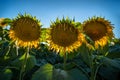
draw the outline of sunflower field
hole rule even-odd
[[[115,37],[113,31],[113,30],[115,26],[111,24],[111,22],[102,17],[92,16],[94,17],[89,18],[82,23],[80,22],[76,22],[75,19],[69,19],[69,17],[64,18],[60,19],[58,18],[50,24],[49,28],[42,28],[42,22],[35,17],[37,16],[33,16],[29,14],[18,14],[17,18],[12,19],[8,18],[0,18],[0,80],[120,80],[120,39]]]

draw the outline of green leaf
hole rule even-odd
[[[83,44],[79,49],[80,55],[81,56],[81,60],[83,60],[89,67],[90,65],[91,61],[90,63],[91,59],[92,56],[90,56],[90,52],[92,55],[92,51],[91,53],[89,49],[86,45],[87,44]]]
[[[98,72],[100,76],[101,76],[106,80],[119,80],[120,70],[120,59],[114,60],[104,57],[102,58],[103,66],[101,66],[99,71]]]
[[[69,76],[71,76],[71,80],[89,80],[85,74],[80,70],[76,68],[73,68],[75,69],[70,69],[72,70],[68,71]],[[68,80],[69,80],[69,79],[68,78]]]
[[[76,68],[74,69],[69,70],[67,71],[68,70],[63,70],[59,68],[59,69],[52,68],[54,67],[50,64],[46,64],[43,66],[38,70],[34,73],[31,80],[88,80],[87,76],[80,70]]]
[[[24,70],[28,71],[34,67],[36,63],[36,60],[34,56],[30,55],[27,56],[26,69]],[[22,65],[23,67],[23,63],[25,58],[25,54],[24,54],[19,58],[18,58],[10,64],[20,70],[21,68]]]
[[[46,64],[44,65],[38,70],[34,73],[31,80],[52,80],[53,66],[50,64]]]
[[[59,69],[54,69],[53,72],[53,79],[51,80],[72,80],[67,71]]]
[[[71,80],[67,72],[67,71],[59,69],[54,69],[52,65],[50,64],[46,64],[43,66],[33,74],[32,79],[33,80]]]
[[[114,45],[116,46],[112,46],[109,51],[109,55],[108,53],[107,57],[112,58],[120,58],[120,45]]]
[[[7,65],[10,61],[10,57],[8,56],[10,49],[10,47],[8,46],[4,47],[6,46],[0,48],[0,65],[3,65],[1,66]]]
[[[0,80],[11,80],[12,78],[13,73],[12,72],[10,69],[5,69],[4,71],[0,72]]]
[[[74,51],[67,54],[67,59],[72,59],[78,56],[80,54],[76,51]]]
[[[26,67],[26,71],[28,71],[33,68],[36,64],[36,61],[35,56],[29,55],[28,59],[27,60]]]

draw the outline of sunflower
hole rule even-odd
[[[7,19],[5,18],[0,18],[0,27],[4,27],[8,25],[5,21]]]
[[[32,47],[37,47],[40,39],[39,40],[41,31],[41,26],[40,21],[37,20],[36,17],[32,17],[31,15],[26,14],[24,15],[18,15],[17,18],[13,19],[12,23],[11,24],[10,32],[9,33],[9,37],[14,41],[16,41],[18,46],[25,47],[29,47],[27,46]]]
[[[93,40],[95,44],[94,44],[97,49],[99,45],[100,46],[102,47],[105,46],[108,42],[108,41],[114,37],[113,30],[112,32],[113,28],[113,27],[109,21],[104,19],[105,18],[99,17],[93,16],[95,17],[90,18],[90,19],[83,22],[83,25],[82,23],[84,33]]]
[[[84,35],[79,31],[80,30],[76,28],[76,22],[75,24],[74,20],[70,20],[69,18],[64,19],[64,18],[61,20],[60,21],[57,17],[56,21],[51,24],[50,29],[49,38],[48,43],[50,44],[50,48],[56,51],[57,52],[71,52],[75,49],[76,49],[80,46],[81,46],[82,43],[84,39]]]

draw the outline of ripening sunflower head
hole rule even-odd
[[[0,18],[0,27],[6,27],[8,24],[5,22],[6,18]]]
[[[48,43],[50,44],[50,48],[58,52],[72,52],[73,50],[78,48],[82,43],[84,39],[84,35],[79,31],[80,30],[76,28],[76,22],[75,24],[74,20],[70,20],[69,18],[64,19],[64,18],[61,20],[60,21],[57,17],[56,21],[51,24],[50,29],[49,38]]]
[[[84,21],[82,27],[83,25],[83,30],[85,34],[91,38],[94,42],[95,43],[95,47],[98,48],[98,46],[102,46],[102,47],[106,45],[110,39],[112,39],[114,36],[112,29],[113,31],[113,27],[109,21],[104,19],[105,18],[97,17],[93,16],[95,17],[93,17],[86,21]]]
[[[36,19],[36,17],[32,17],[32,16],[28,14],[22,15],[19,14],[17,17],[18,18],[13,19],[12,23],[11,24],[9,35],[10,38],[14,41],[16,41],[18,46],[25,47],[37,47],[40,39],[41,28],[41,24],[39,20]]]

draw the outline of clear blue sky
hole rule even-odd
[[[120,1],[118,0],[0,0],[0,17],[11,18],[11,19],[16,17],[18,13],[20,13],[24,14],[26,11],[26,13],[30,13],[33,16],[35,16],[42,22],[43,26],[41,27],[49,27],[52,20],[54,22],[57,17],[62,18],[63,16],[65,17],[67,16],[71,18],[71,19],[75,18],[76,21],[83,22],[83,21],[88,19],[88,17],[96,16],[100,16],[104,17],[110,21],[111,21],[112,24],[114,24],[114,32],[116,37],[119,38],[120,38]]]

